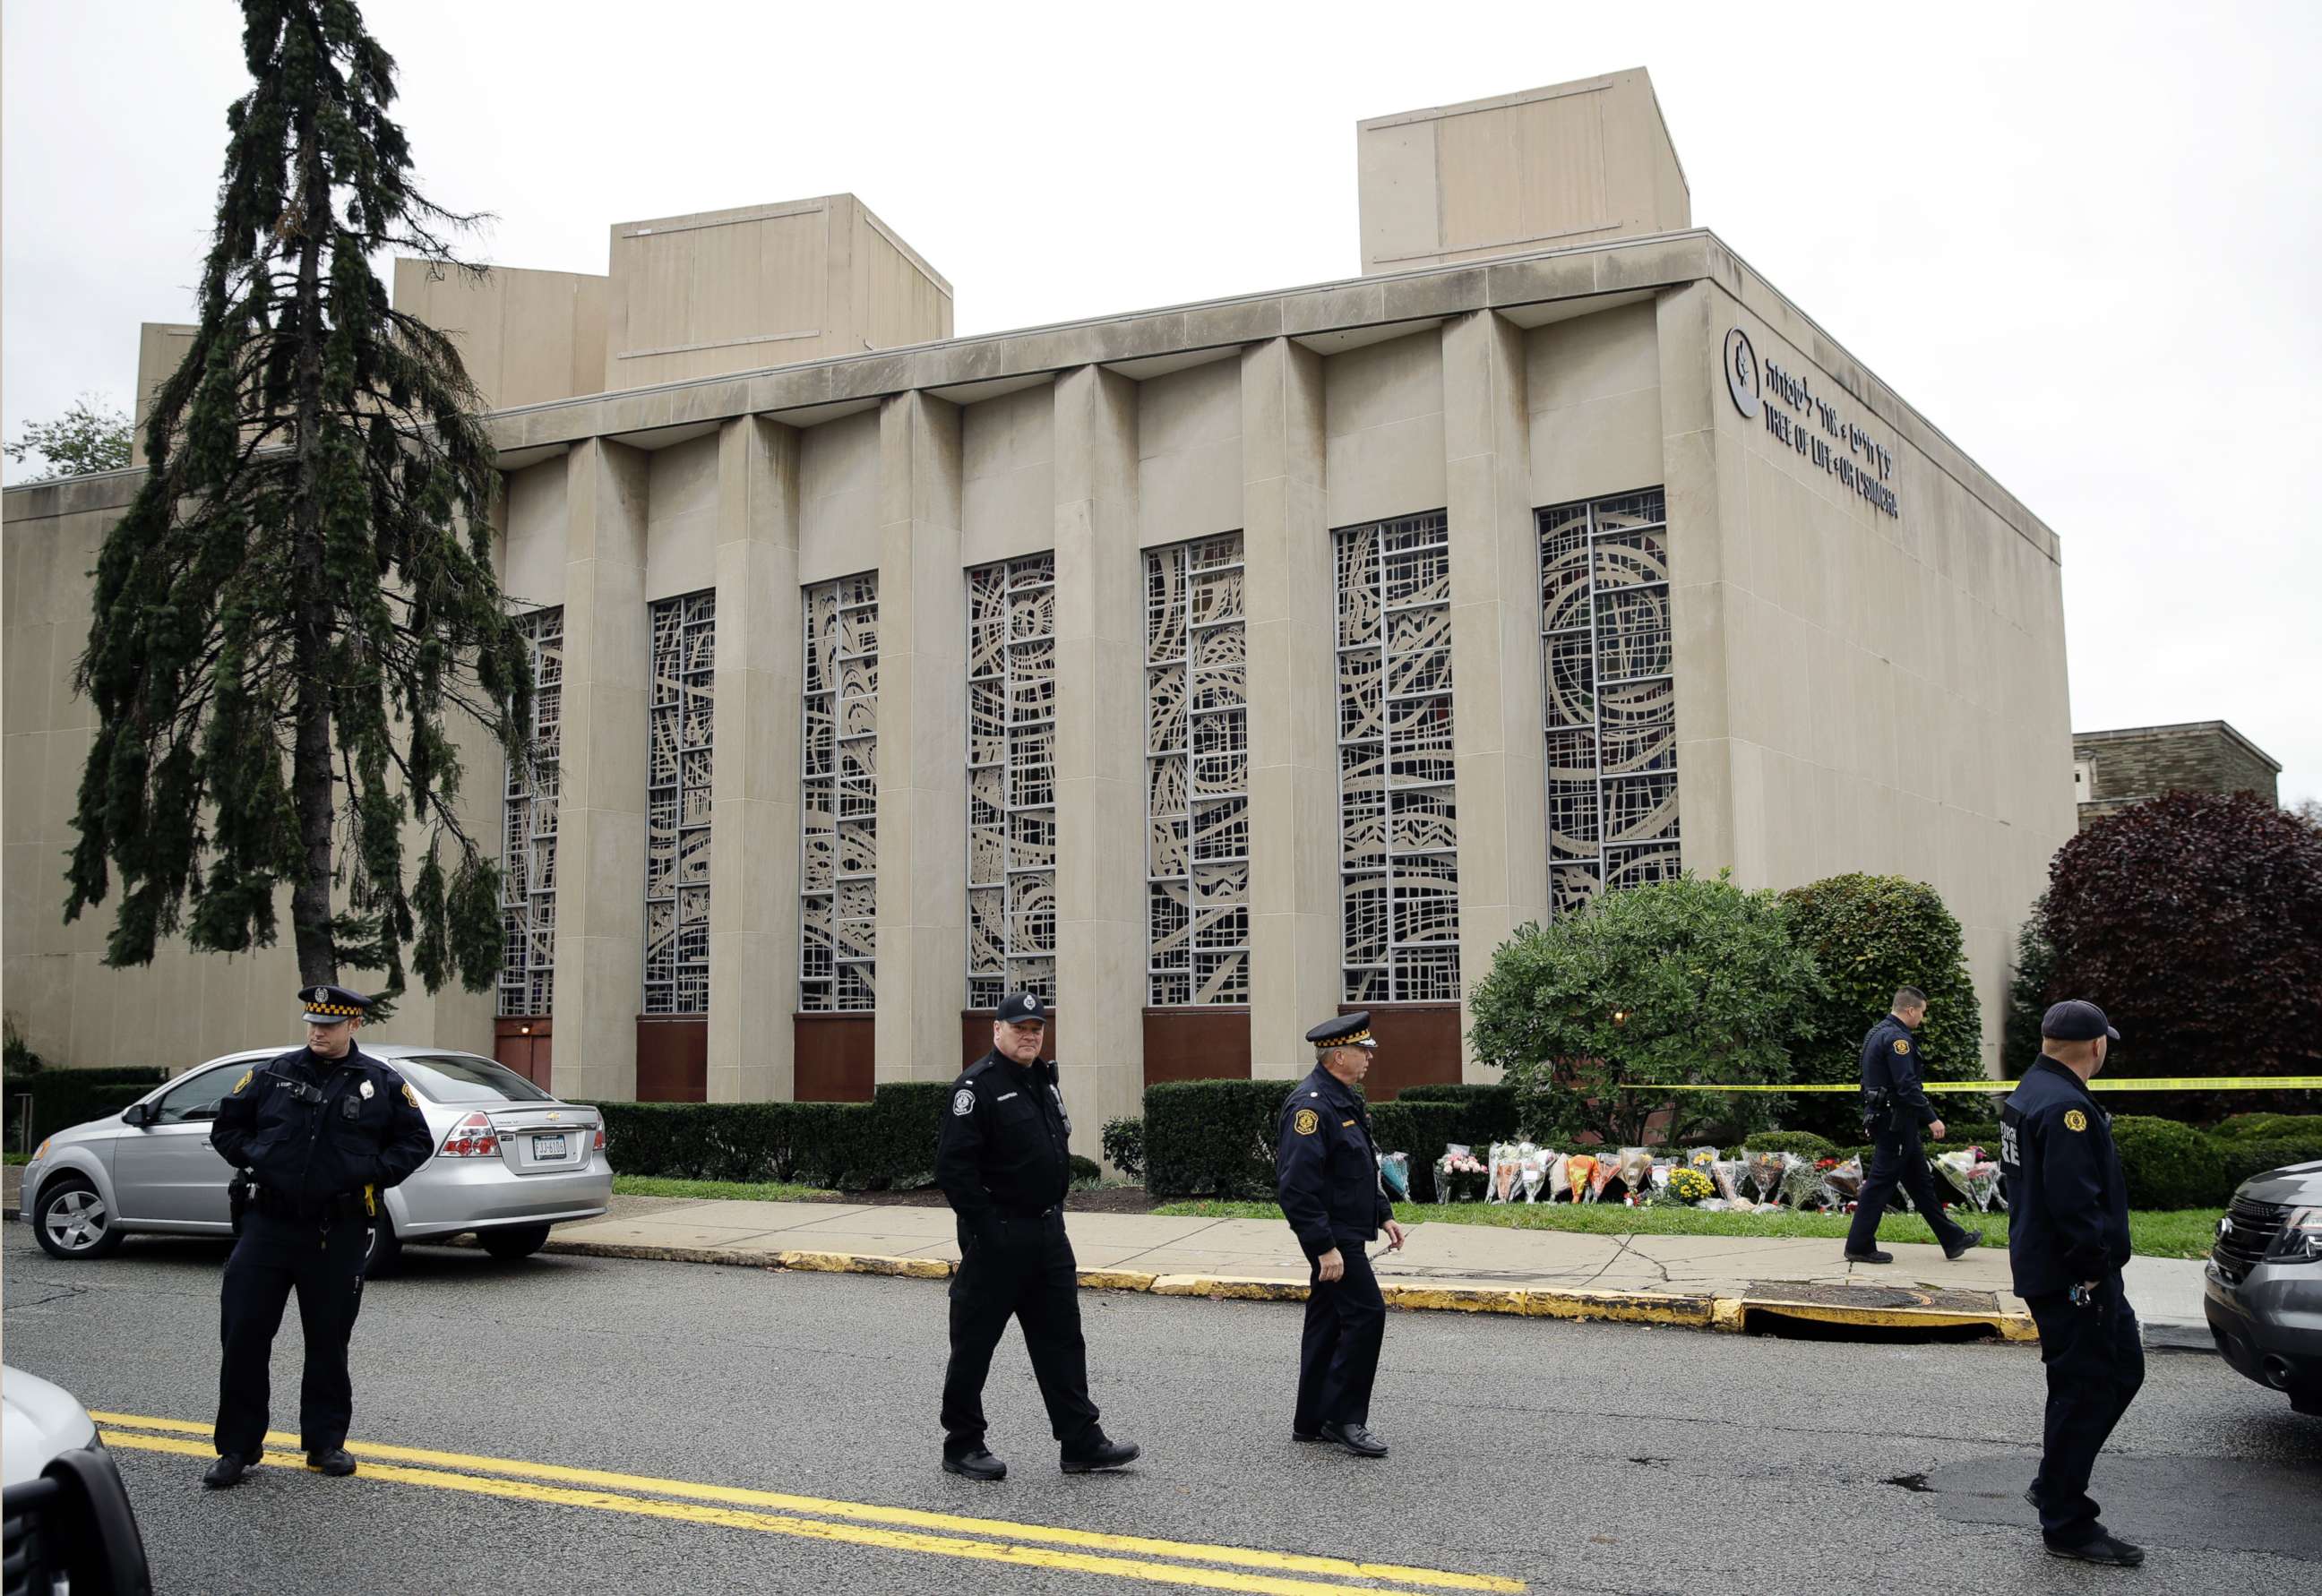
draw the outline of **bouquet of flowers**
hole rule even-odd
[[[1706,1174],[1720,1157],[1720,1150],[1714,1146],[1701,1146],[1690,1150],[1686,1156],[1690,1166]]]
[[[1392,1201],[1405,1202],[1410,1201],[1410,1181],[1409,1155],[1403,1152],[1378,1154],[1382,1188]]]
[[[1750,1181],[1760,1202],[1777,1199],[1781,1192],[1783,1181],[1794,1154],[1778,1152],[1759,1154],[1744,1152]]]
[[[1600,1155],[1594,1160],[1594,1166],[1589,1172],[1587,1200],[1593,1202],[1600,1200],[1606,1187],[1615,1175],[1616,1166],[1611,1158]]]
[[[1567,1175],[1575,1203],[1586,1199],[1586,1195],[1595,1179],[1599,1162],[1590,1154],[1575,1154],[1567,1160]]]
[[[1943,1154],[1934,1162],[1948,1184],[1982,1212],[1988,1212],[1997,1192],[2000,1171],[1998,1164],[1984,1158],[1979,1145]]]
[[[1659,1159],[1652,1161],[1650,1176],[1651,1195],[1656,1200],[1664,1198],[1667,1194],[1671,1178],[1677,1170],[1683,1166],[1679,1161],[1668,1159]]]
[[[1672,1168],[1668,1178],[1666,1190],[1668,1199],[1680,1204],[1691,1205],[1702,1202],[1714,1196],[1714,1190],[1710,1179],[1690,1164]]]
[[[1741,1186],[1746,1166],[1742,1161],[1720,1159],[1713,1162],[1708,1172],[1717,1189],[1718,1194],[1731,1204],[1742,1201]]]
[[[1623,1147],[1619,1152],[1615,1171],[1632,1204],[1650,1194],[1653,1163],[1650,1151],[1641,1147]]]
[[[1826,1171],[1815,1162],[1799,1155],[1792,1155],[1785,1170],[1780,1184],[1778,1199],[1787,1201],[1794,1209],[1802,1210],[1810,1203],[1818,1203]],[[1835,1167],[1835,1160],[1826,1161],[1830,1167]]]
[[[1486,1175],[1486,1166],[1475,1158],[1467,1145],[1449,1144],[1444,1155],[1435,1164],[1436,1199],[1440,1204],[1453,1201],[1454,1186],[1469,1186],[1477,1178]]]
[[[1547,1179],[1548,1154],[1528,1141],[1519,1145],[1519,1179],[1522,1199],[1527,1203],[1537,1203],[1538,1194]]]
[[[1822,1194],[1826,1208],[1834,1212],[1842,1211],[1854,1199],[1863,1183],[1865,1173],[1860,1158],[1856,1156],[1822,1171],[1823,1180]]]
[[[1571,1190],[1568,1156],[1560,1152],[1548,1154],[1546,1182],[1550,1202],[1562,1200]]]
[[[1486,1199],[1489,1204],[1506,1204],[1514,1200],[1520,1178],[1520,1151],[1517,1143],[1494,1143],[1490,1149],[1490,1171]]]

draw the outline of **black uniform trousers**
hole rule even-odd
[[[1904,1128],[1875,1131],[1873,1161],[1860,1190],[1846,1243],[1847,1252],[1862,1253],[1874,1251],[1882,1211],[1899,1184],[1946,1248],[1954,1248],[1965,1240],[1965,1231],[1944,1215],[1925,1155],[1920,1126],[1913,1124]]]
[[[352,1394],[347,1347],[360,1309],[363,1269],[371,1239],[364,1218],[297,1219],[251,1210],[224,1270],[222,1297],[223,1355],[218,1413],[213,1436],[217,1452],[253,1460],[261,1453],[269,1421],[270,1351],[290,1292],[297,1290],[304,1340],[304,1367],[300,1395],[302,1446],[310,1452],[343,1446],[352,1420]]]
[[[1088,1397],[1085,1345],[1081,1327],[1076,1269],[1061,1208],[1052,1208],[1041,1217],[1001,1218],[993,1241],[963,1236],[963,1259],[949,1285],[950,1347],[941,1408],[946,1455],[958,1457],[983,1446],[987,1425],[981,1397],[993,1354],[1011,1316],[1019,1322],[1055,1437],[1070,1455],[1098,1424],[1099,1411]]]
[[[1312,1278],[1302,1336],[1301,1364],[1293,1428],[1301,1435],[1313,1435],[1323,1424],[1367,1426],[1384,1335],[1386,1307],[1362,1242],[1344,1239],[1338,1244],[1344,1272],[1339,1281],[1324,1282],[1316,1274]]]
[[[2099,1532],[2098,1506],[2087,1493],[2094,1461],[2144,1382],[2144,1361],[2138,1321],[2125,1294],[2121,1272],[2110,1272],[2086,1306],[2074,1306],[2066,1293],[2043,1294],[2025,1299],[2038,1329],[2047,1384],[2042,1467],[2034,1485],[2043,1537],[2055,1546],[2080,1546]]]

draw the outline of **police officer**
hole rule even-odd
[[[1292,1434],[1300,1442],[1330,1442],[1358,1458],[1384,1458],[1389,1447],[1367,1429],[1370,1401],[1384,1335],[1385,1307],[1365,1246],[1384,1227],[1392,1251],[1400,1249],[1405,1237],[1384,1190],[1365,1100],[1358,1090],[1376,1051],[1367,1012],[1355,1012],[1316,1026],[1305,1036],[1318,1050],[1316,1068],[1286,1097],[1280,1110],[1276,1154],[1278,1202],[1312,1267],[1302,1341],[1301,1367]]]
[[[935,1174],[956,1217],[961,1261],[950,1284],[950,1350],[941,1406],[944,1470],[978,1482],[1004,1480],[1007,1466],[986,1448],[982,1392],[993,1353],[1011,1315],[1019,1322],[1066,1474],[1117,1468],[1138,1458],[1138,1446],[1108,1438],[1087,1391],[1086,1357],[1079,1315],[1076,1263],[1065,1233],[1062,1207],[1070,1181],[1068,1143],[1071,1123],[1062,1102],[1056,1065],[1039,1059],[1047,1011],[1038,994],[1008,994],[995,1011],[992,1050],[957,1077],[939,1135]]]
[[[1890,1013],[1869,1030],[1860,1055],[1865,1130],[1874,1142],[1873,1162],[1860,1190],[1843,1254],[1851,1263],[1882,1264],[1892,1263],[1894,1254],[1876,1247],[1877,1233],[1884,1208],[1900,1184],[1933,1229],[1948,1259],[1955,1261],[1980,1242],[1981,1231],[1967,1231],[1947,1218],[1933,1185],[1922,1139],[1922,1129],[1939,1141],[1945,1128],[1923,1090],[1919,1045],[1915,1034],[1925,1018],[1926,999],[1918,989],[1906,986],[1896,991]]]
[[[2136,1566],[2144,1551],[2105,1532],[2087,1489],[2096,1457],[2140,1388],[2145,1369],[2138,1322],[2124,1293],[2122,1271],[2131,1254],[2125,1183],[2107,1114],[2087,1088],[2119,1036],[2094,1003],[2069,999],[2047,1008],[2042,1022],[2042,1055],[2025,1074],[2002,1110],[2000,1159],[2007,1181],[2013,1286],[2036,1320],[2047,1382],[2042,1465],[2025,1497],[2038,1510],[2045,1546],[2054,1555],[2109,1565]]]
[[[297,1290],[306,1346],[299,1418],[306,1467],[336,1477],[353,1473],[356,1465],[343,1446],[352,1412],[347,1354],[381,1194],[410,1175],[431,1154],[432,1137],[416,1096],[398,1072],[356,1048],[353,1035],[373,1000],[334,984],[301,989],[308,1044],[244,1072],[222,1102],[210,1143],[229,1163],[252,1172],[254,1182],[223,1282],[221,1398],[213,1439],[219,1456],[202,1480],[211,1489],[233,1488],[259,1460],[268,1423],[271,1348],[289,1292]]]

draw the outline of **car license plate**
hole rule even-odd
[[[533,1142],[533,1156],[535,1161],[549,1159],[561,1159],[566,1156],[567,1140],[564,1134],[534,1135]]]

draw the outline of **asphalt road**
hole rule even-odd
[[[1995,1345],[1868,1346],[1438,1314],[1393,1315],[1373,1419],[1394,1453],[1376,1464],[1294,1443],[1286,1434],[1300,1311],[1295,1306],[1084,1295],[1096,1398],[1111,1431],[1145,1446],[1143,1464],[1118,1476],[1061,1477],[1016,1334],[1003,1343],[987,1400],[1010,1481],[981,1487],[940,1473],[935,1416],[945,1345],[942,1283],[562,1256],[504,1266],[477,1254],[415,1248],[407,1275],[373,1284],[355,1337],[356,1438],[426,1452],[343,1482],[271,1465],[231,1494],[199,1490],[215,1382],[218,1244],[135,1241],[108,1262],[59,1264],[13,1223],[5,1244],[5,1361],[61,1382],[92,1409],[191,1427],[119,1451],[162,1591],[858,1591],[1431,1589],[1412,1570],[1493,1576],[1554,1592],[2152,1589],[2307,1592],[2322,1586],[2322,1428],[2205,1354],[2160,1354],[2096,1481],[2113,1525],[2153,1551],[2135,1575],[2049,1560],[2018,1495],[2034,1466],[2042,1372],[2033,1352]],[[295,1429],[296,1312],[277,1347],[275,1426]],[[1383,1578],[1253,1554],[1298,1554],[1405,1566]],[[464,1457],[593,1472],[554,1479],[495,1471]]]

